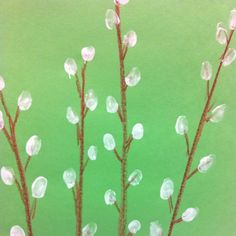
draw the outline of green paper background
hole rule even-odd
[[[17,97],[23,89],[31,91],[33,98],[33,107],[27,112],[21,112],[17,131],[22,159],[27,160],[24,148],[27,138],[36,133],[43,139],[43,146],[39,155],[32,160],[28,169],[27,178],[29,186],[38,175],[46,176],[49,182],[46,197],[39,201],[36,218],[33,225],[36,236],[74,236],[75,221],[72,194],[66,187],[62,180],[62,172],[69,167],[78,168],[78,148],[76,144],[75,128],[66,121],[65,116],[66,106],[71,105],[79,110],[79,105],[74,82],[68,79],[64,71],[63,64],[67,57],[75,57],[80,67],[82,63],[80,52],[82,47],[92,45],[96,46],[96,58],[88,67],[87,80],[87,88],[93,88],[98,96],[99,105],[95,112],[89,112],[86,122],[86,146],[93,144],[98,145],[99,153],[97,161],[89,163],[85,176],[84,213],[84,225],[92,221],[98,224],[97,236],[117,235],[117,213],[115,208],[106,206],[103,199],[104,192],[111,187],[119,194],[120,181],[119,165],[112,153],[105,150],[102,141],[103,134],[107,132],[114,134],[119,148],[121,143],[121,127],[117,116],[106,113],[105,106],[106,96],[112,95],[119,99],[119,81],[118,58],[115,31],[108,31],[104,25],[104,16],[106,9],[113,7],[113,0],[0,0],[0,73],[4,76],[6,83],[5,96],[11,112],[15,112]],[[186,161],[184,139],[175,133],[174,127],[177,116],[184,114],[188,117],[190,129],[189,135],[192,141],[198,123],[205,99],[205,83],[201,79],[199,73],[202,60],[209,60],[216,70],[223,47],[215,42],[215,30],[217,22],[223,21],[227,25],[230,10],[236,6],[234,0],[184,0],[131,0],[129,4],[122,8],[122,21],[123,33],[131,29],[138,33],[138,45],[129,51],[126,63],[127,72],[133,66],[138,66],[142,73],[142,80],[137,87],[128,89],[128,107],[129,129],[137,122],[143,122],[145,129],[145,136],[143,140],[133,143],[129,158],[128,173],[137,168],[142,169],[144,177],[140,186],[130,188],[128,196],[128,220],[139,219],[142,223],[142,230],[136,235],[149,236],[149,223],[158,219],[164,228],[164,235],[167,235],[167,230],[170,219],[167,202],[162,201],[159,196],[159,189],[163,179],[168,176],[174,180],[176,188],[174,200],[181,181]],[[195,176],[187,186],[180,212],[189,207],[199,207],[200,215],[193,223],[176,225],[173,236],[210,236],[236,236],[236,210],[235,196],[236,190],[235,172],[236,158],[236,94],[236,64],[223,69],[215,96],[216,104],[227,103],[228,111],[223,122],[216,124],[209,124],[204,131],[194,162],[195,167],[202,156],[212,153],[216,154],[216,163],[209,173]],[[7,236],[12,225],[18,224],[25,228],[24,212],[16,188],[6,186],[0,181],[0,236]],[[2,133],[0,133],[0,166],[15,166],[14,157]],[[232,46],[236,47],[236,38],[232,42]]]

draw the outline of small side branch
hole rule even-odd
[[[37,202],[37,198],[34,198],[33,203],[31,209],[31,219],[34,219],[36,214]]]
[[[125,148],[126,152],[128,152],[130,148],[131,144],[133,140],[133,139],[132,135],[130,135],[126,143]]]
[[[173,204],[172,197],[171,195],[168,199],[169,210],[170,212],[171,213],[173,209]]]
[[[28,157],[24,168],[25,172],[26,172],[31,159],[31,157],[29,155]]]
[[[4,109],[5,113],[8,118],[10,126],[11,128],[13,124],[13,122],[7,106],[5,102],[5,101],[2,91],[0,91],[0,99]]]
[[[187,156],[189,156],[190,152],[189,138],[187,133],[185,131],[184,135],[186,144],[186,148]]]
[[[210,82],[211,81],[207,80],[206,87],[206,93],[207,99],[209,97],[210,91]]]
[[[123,122],[123,115],[120,107],[119,105],[118,110],[117,112],[121,122]]]
[[[24,198],[22,189],[19,182],[15,176],[15,183],[21,198],[21,199],[24,204]]]
[[[19,108],[18,106],[15,114],[14,122],[14,126],[15,126],[18,120],[20,112]]]
[[[197,172],[198,174],[198,168],[195,169],[191,172],[187,178],[188,181],[191,177],[193,177]]]
[[[174,223],[175,224],[181,223],[183,221],[182,218],[178,218],[180,219],[175,220]]]
[[[118,212],[119,214],[120,212],[120,207],[119,207],[117,202],[115,202],[114,205],[116,208]]]
[[[89,160],[89,158],[87,158],[85,162],[83,168],[83,172],[82,170],[83,174],[88,164]]]
[[[9,134],[9,133],[5,127],[3,127],[3,130],[4,134],[8,141],[11,146],[12,146],[12,139],[10,135]]]
[[[124,45],[123,50],[123,60],[124,60],[127,54],[128,50],[128,46],[126,45]]]
[[[114,151],[115,155],[118,160],[118,161],[122,162],[122,159],[118,153],[116,149],[114,149]]]

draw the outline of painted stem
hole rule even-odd
[[[80,163],[79,176],[79,180],[77,184],[76,185],[76,234],[77,236],[81,236],[82,234],[82,220],[83,200],[83,185],[84,179],[83,181],[84,175],[84,141],[85,135],[84,128],[85,114],[86,108],[84,99],[85,97],[85,75],[87,63],[85,63],[83,67],[81,72],[82,82],[82,88],[78,90],[78,80],[77,83],[77,92],[81,94],[80,99],[80,120],[79,135],[76,137],[80,140],[76,141],[79,143],[80,147]]]
[[[28,189],[27,183],[26,181],[24,168],[20,157],[17,142],[15,130],[15,127],[19,114],[18,108],[17,110],[15,118],[15,123],[13,120],[11,116],[7,106],[2,92],[0,92],[0,99],[4,109],[5,113],[8,118],[10,130],[10,134],[4,126],[4,133],[15,156],[16,163],[20,178],[20,183],[16,180],[15,179],[16,185],[24,205],[26,221],[27,226],[28,236],[33,236],[32,223],[31,219],[30,204]]]
[[[127,221],[126,217],[127,213],[127,191],[126,187],[127,173],[127,154],[126,150],[127,136],[127,123],[126,92],[125,73],[124,62],[124,58],[122,42],[121,25],[121,23],[120,23],[116,25],[117,40],[119,53],[120,73],[120,92],[121,100],[120,111],[122,115],[122,121],[121,119],[123,136],[122,150],[122,154],[121,159],[122,157],[121,166],[121,202],[119,216],[119,224],[118,235],[120,236],[124,236],[125,234]],[[115,10],[118,17],[120,18],[120,6],[121,5],[117,4],[115,6]]]
[[[183,196],[186,186],[189,174],[192,164],[194,157],[194,155],[197,149],[199,141],[201,137],[206,121],[208,111],[211,104],[212,98],[214,94],[218,80],[225,56],[230,44],[234,32],[232,29],[230,32],[229,38],[226,45],[222,58],[223,58],[220,62],[220,63],[211,88],[201,116],[197,130],[195,136],[191,150],[189,156],[186,166],[185,170],[181,184],[174,210],[171,221],[169,227],[168,236],[171,236],[173,231],[174,226],[179,210],[182,200]]]

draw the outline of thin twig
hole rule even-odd
[[[118,205],[117,201],[115,201],[114,205],[119,213],[120,213],[120,209]]]
[[[192,176],[193,177],[197,172],[198,174],[198,168],[195,168],[189,175],[187,179],[189,180]]]
[[[123,117],[122,112],[120,106],[119,104],[117,113],[119,117],[121,122],[123,122]]]
[[[84,172],[88,164],[89,160],[89,158],[87,158],[84,164],[83,171]]]
[[[115,155],[118,160],[118,161],[122,162],[122,159],[118,153],[116,149],[116,147],[113,151]]]
[[[31,159],[30,155],[29,157],[28,155],[27,159],[24,169],[25,173],[26,172]]]
[[[17,107],[14,120],[14,126],[15,126],[18,120],[20,112],[18,105]]]
[[[0,91],[0,99],[4,109],[5,113],[8,118],[10,127],[12,127],[13,123],[11,116],[5,101],[4,96],[2,91]]]
[[[24,203],[24,198],[23,194],[22,189],[19,182],[15,176],[15,183],[17,188],[20,195],[20,197],[23,203]]]
[[[202,114],[195,136],[192,147],[190,152],[188,161],[186,165],[185,171],[183,177],[175,206],[171,221],[169,227],[168,236],[171,236],[173,231],[174,226],[179,209],[180,205],[182,201],[183,194],[186,187],[186,185],[194,157],[194,155],[197,149],[199,141],[205,125],[206,121],[206,119],[210,104],[215,91],[218,80],[225,56],[230,44],[234,31],[235,30],[231,30],[230,32],[229,39],[225,48],[223,55],[223,59],[221,60],[216,74],[207,100],[204,107]]]
[[[188,157],[190,152],[189,139],[188,135],[185,131],[184,134],[186,145],[186,151]]]
[[[34,198],[33,203],[31,209],[31,216],[32,220],[35,218],[37,205],[37,198]]]

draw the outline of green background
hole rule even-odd
[[[115,208],[106,206],[103,199],[104,192],[111,187],[119,194],[120,181],[119,164],[112,153],[105,150],[102,141],[103,134],[107,132],[113,133],[120,148],[121,141],[121,127],[117,116],[106,113],[105,106],[106,96],[112,95],[119,99],[119,81],[118,58],[115,31],[108,31],[103,23],[106,9],[113,7],[113,0],[0,0],[0,74],[4,76],[6,83],[5,96],[11,112],[15,111],[17,98],[22,90],[32,91],[33,105],[29,111],[21,114],[17,130],[22,159],[27,160],[24,148],[27,138],[36,133],[43,139],[43,146],[39,155],[31,161],[27,175],[29,186],[35,178],[40,175],[47,177],[49,182],[46,196],[38,203],[37,216],[33,224],[35,236],[74,235],[75,222],[72,195],[63,182],[62,173],[68,167],[78,168],[78,149],[76,145],[75,128],[67,122],[65,116],[66,106],[71,105],[79,109],[79,105],[74,82],[68,79],[64,71],[63,64],[66,57],[75,57],[80,67],[82,63],[80,52],[82,47],[92,45],[96,47],[96,58],[88,67],[87,80],[87,89],[93,88],[98,96],[99,105],[95,112],[89,112],[86,122],[86,146],[93,144],[98,145],[99,153],[97,161],[90,163],[85,174],[84,215],[84,225],[92,221],[98,224],[97,236],[116,235],[117,223],[117,213]],[[229,11],[236,6],[234,0],[184,0],[131,0],[129,4],[122,8],[122,19],[123,33],[131,29],[138,33],[138,45],[129,51],[126,63],[126,70],[138,65],[142,73],[142,79],[137,87],[128,89],[128,105],[129,129],[137,122],[143,122],[145,129],[145,136],[143,140],[133,143],[129,158],[128,173],[137,168],[143,169],[144,179],[139,186],[130,188],[128,196],[128,220],[139,219],[142,224],[142,229],[137,235],[149,235],[149,223],[158,219],[163,227],[166,236],[170,219],[167,202],[162,201],[159,196],[159,189],[163,179],[168,176],[173,179],[176,187],[175,200],[186,162],[184,139],[175,133],[174,127],[177,116],[185,114],[188,118],[190,129],[189,135],[192,140],[202,111],[205,97],[205,84],[199,76],[202,61],[209,60],[216,70],[223,47],[215,42],[215,29],[218,22],[223,21],[228,25]],[[188,207],[200,207],[200,216],[192,223],[183,223],[176,226],[173,235],[232,236],[236,235],[236,205],[235,201],[236,185],[235,176],[236,154],[236,94],[236,64],[223,69],[215,96],[216,104],[227,103],[228,110],[224,120],[218,124],[208,124],[204,131],[194,162],[195,167],[201,157],[211,153],[216,155],[215,166],[206,174],[196,175],[187,186],[180,213]],[[0,182],[0,236],[9,235],[9,230],[12,225],[18,224],[25,228],[24,212],[16,188],[6,186]],[[0,133],[0,166],[15,166],[14,158],[4,136]],[[232,46],[236,46],[236,38],[232,42]]]

